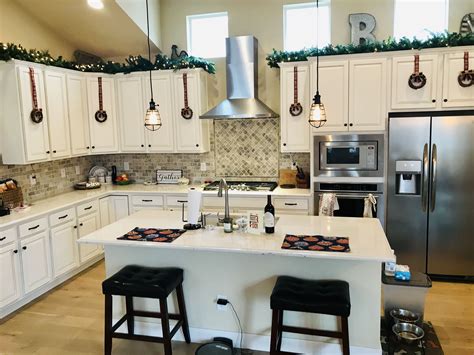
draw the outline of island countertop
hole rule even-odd
[[[326,217],[299,215],[279,215],[274,234],[254,234],[234,232],[225,234],[222,227],[217,227],[213,230],[203,229],[188,231],[171,243],[120,240],[116,239],[136,227],[163,228],[182,228],[181,212],[160,210],[143,210],[120,220],[79,239],[79,243],[86,243],[119,246],[125,246],[131,248],[165,248],[204,251],[289,256],[294,257],[317,258],[345,260],[376,261],[383,262],[396,260],[380,223],[378,219],[364,218]],[[316,235],[345,237],[349,239],[351,252],[336,252],[282,249],[281,245],[286,234]]]

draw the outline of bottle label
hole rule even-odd
[[[265,212],[264,217],[264,226],[267,227],[274,227],[275,225],[275,219],[274,215],[270,212]]]
[[[224,223],[224,231],[227,232],[231,232],[232,230],[232,224],[227,222],[228,223]]]

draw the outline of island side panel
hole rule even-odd
[[[235,320],[230,310],[223,312],[216,309],[215,299],[217,295],[224,295],[232,302],[241,320],[244,333],[269,336],[271,325],[270,296],[278,275],[285,275],[310,279],[335,279],[344,280],[349,283],[352,309],[349,319],[350,345],[355,346],[376,349],[380,348],[381,266],[380,262],[324,259],[274,255],[263,255],[209,251],[181,250],[105,245],[106,274],[110,276],[126,265],[134,264],[158,267],[179,267],[184,269],[184,289],[189,322],[191,328],[237,332]],[[328,329],[337,329],[336,317],[288,312],[285,316],[285,323],[295,325]],[[156,300],[134,299],[136,309],[157,310],[158,304]],[[124,300],[116,298],[114,302],[114,318],[118,319],[124,310]],[[319,341],[338,342],[329,338],[301,337]],[[169,300],[170,311],[176,311],[176,302],[173,295],[173,301]],[[299,336],[285,333],[286,337],[298,338]]]

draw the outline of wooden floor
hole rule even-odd
[[[103,296],[101,292],[100,284],[105,275],[104,264],[100,262],[77,277],[42,297],[36,302],[22,309],[0,325],[0,354],[40,354],[44,355],[67,354],[101,354],[103,350]],[[428,293],[425,318],[433,323],[446,355],[474,355],[474,285],[457,283],[434,282],[433,287]],[[127,340],[113,339],[113,354],[163,354],[161,345]],[[188,345],[178,342],[173,342],[173,354],[178,355],[193,355],[197,345]]]

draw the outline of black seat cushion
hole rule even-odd
[[[183,270],[178,268],[161,268],[147,267],[135,265],[128,265],[106,280],[102,284],[102,289],[104,294],[142,297],[153,298],[166,298],[183,280]]]
[[[274,309],[295,311],[324,314],[339,316],[348,317],[350,313],[351,303],[350,305],[349,285],[347,282],[338,280],[307,280],[286,276],[280,276],[277,280],[271,296],[271,308]]]

